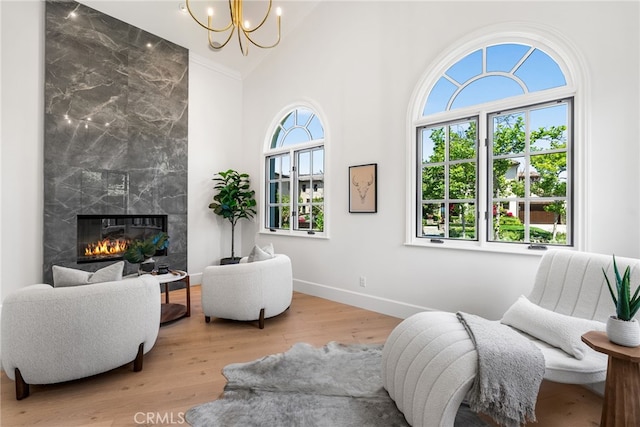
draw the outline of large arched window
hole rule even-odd
[[[270,145],[265,156],[266,184],[265,228],[275,232],[318,234],[325,234],[325,202],[324,127],[319,117],[309,106],[297,106],[287,111],[272,131],[270,139]]]
[[[573,210],[573,98],[575,91],[557,60],[543,46],[519,40],[512,42],[489,43],[466,52],[443,67],[445,71],[433,79],[421,102],[421,113],[414,122],[416,139],[416,226],[414,236],[427,242],[450,244],[461,242],[521,244],[533,250],[550,246],[573,246],[574,231]]]

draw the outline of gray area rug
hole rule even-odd
[[[252,362],[232,364],[225,367],[223,373],[228,382],[220,399],[197,406],[187,411],[186,420],[191,426],[271,426],[321,426],[334,427],[351,426],[355,427],[372,426],[409,426],[404,417],[382,386],[381,373],[381,361],[382,345],[347,345],[331,342],[322,348],[316,348],[306,343],[298,343],[285,353],[270,355]],[[454,426],[461,427],[488,426],[464,404],[458,412]]]

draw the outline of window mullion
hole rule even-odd
[[[299,151],[291,150],[290,153],[292,160],[291,180],[290,187],[291,191],[290,196],[290,216],[289,220],[290,224],[290,230],[293,231],[298,229],[298,220],[297,222],[298,214],[297,216],[298,207],[297,194],[299,194]]]
[[[444,236],[446,238],[450,238],[450,200],[450,161],[449,163],[450,155],[450,124],[445,127],[445,142],[444,165],[444,187],[445,191],[444,198]]]
[[[524,242],[531,242],[531,231],[530,227],[531,221],[531,217],[530,213],[531,207],[530,203],[531,193],[531,183],[532,169],[530,148],[531,142],[531,117],[530,110],[528,109],[524,111],[525,121],[525,143],[524,152],[525,164],[524,185],[524,198],[523,202],[524,216]]]

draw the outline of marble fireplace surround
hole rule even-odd
[[[104,267],[104,263],[76,263],[76,217],[81,214],[168,215],[169,254],[161,259],[173,268],[187,270],[187,173],[188,109],[188,50],[116,19],[75,2],[46,2],[44,172],[44,249],[43,282],[52,283],[51,266],[58,265],[92,271]],[[134,271],[135,266],[128,266],[128,271]]]

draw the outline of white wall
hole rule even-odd
[[[366,2],[320,2],[294,36],[283,40],[275,51],[244,81],[244,147],[256,156],[247,157],[247,169],[255,176],[260,176],[263,145],[268,128],[278,110],[297,100],[312,100],[322,108],[327,129],[327,195],[329,206],[330,240],[318,240],[265,235],[255,237],[260,243],[273,242],[277,251],[292,257],[297,289],[401,316],[421,308],[469,311],[497,319],[518,296],[529,292],[539,257],[404,246],[406,208],[405,197],[407,112],[413,90],[437,57],[470,34],[488,26],[518,21],[548,26],[578,48],[591,76],[588,126],[590,163],[587,167],[589,188],[579,187],[587,196],[587,250],[640,257],[638,149],[638,88],[639,16],[637,3],[576,2]],[[379,178],[379,211],[375,215],[348,214],[348,165],[378,162]],[[359,276],[366,276],[369,284],[364,289],[358,286]],[[246,233],[245,246],[254,237]]]
[[[189,150],[188,203],[188,269],[192,273],[191,284],[200,283],[200,274],[205,266],[217,263],[221,258],[230,256],[231,246],[230,242],[231,230],[229,222],[215,215],[208,207],[214,195],[212,179],[217,172],[231,168],[241,169],[240,143],[242,133],[241,118],[242,96],[242,82],[239,76],[226,73],[215,67],[204,58],[190,54],[189,85]],[[236,251],[241,249],[241,231],[236,229]]]
[[[2,98],[3,87],[2,74],[2,31],[0,31],[0,101]],[[2,197],[2,175],[0,172],[0,234],[1,236],[2,224],[2,204],[3,206]],[[0,281],[2,278],[2,267],[3,263],[2,252],[2,248],[3,246],[1,238],[0,241]],[[0,147],[3,145],[1,143],[2,139],[2,102],[0,102]],[[0,285],[0,314],[2,310],[2,288]],[[0,23],[2,23],[2,6],[0,3]],[[2,149],[0,148],[0,165],[2,165]],[[1,329],[1,321],[0,323],[0,331]],[[0,348],[0,355],[1,353],[1,346]]]
[[[2,1],[0,5],[2,9],[0,30],[2,34],[1,57],[2,61],[1,136],[0,146],[1,158],[2,211],[0,226],[0,234],[2,250],[0,277],[1,295],[6,296],[10,291],[26,285],[40,282],[42,278],[43,171],[44,81],[44,3],[32,2]],[[26,27],[23,22],[32,22]]]

